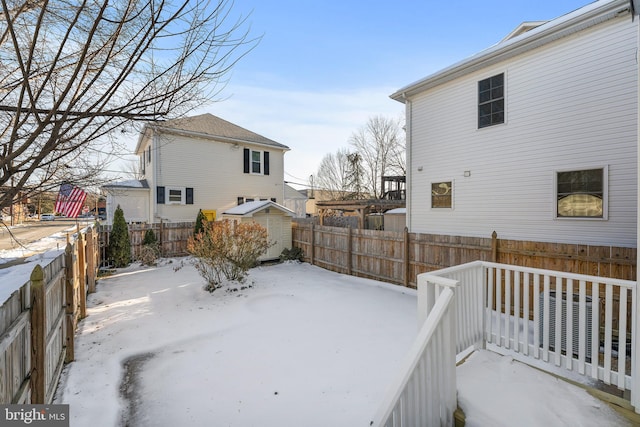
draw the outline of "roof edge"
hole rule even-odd
[[[564,37],[617,17],[624,13],[630,13],[631,7],[629,0],[613,0],[602,4],[601,1],[597,1],[560,17],[554,19],[542,25],[506,41],[497,44],[474,55],[402,88],[390,95],[390,98],[403,103],[410,97],[429,89],[502,61],[516,56]]]

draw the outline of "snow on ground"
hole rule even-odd
[[[589,394],[583,389],[529,367],[506,356],[502,356],[489,351],[480,351],[472,354],[464,363],[457,367],[458,404],[466,416],[466,427],[504,427],[516,425],[521,427],[582,426],[580,427],[630,426],[629,422],[620,416],[603,402]]]
[[[374,281],[337,274],[306,264],[288,263],[261,267],[251,270],[248,288],[231,292],[221,289],[211,294],[203,290],[203,280],[186,260],[176,259],[171,263],[155,268],[130,267],[98,282],[98,292],[89,296],[88,316],[80,325],[75,347],[76,361],[66,367],[55,403],[69,403],[72,426],[223,426],[318,426],[327,427],[368,425],[416,334],[416,291]],[[134,402],[128,409],[120,391],[126,361],[129,368],[128,383],[123,392]]]
[[[186,259],[163,260],[160,267],[146,268],[134,265],[98,282],[98,292],[89,296],[87,318],[80,323],[76,341],[76,360],[65,368],[55,403],[70,403],[71,426],[177,426],[344,426],[369,425],[416,334],[416,291],[378,282],[337,274],[306,264],[289,263],[252,269],[247,288],[235,291],[219,290],[212,294],[203,290],[203,280]],[[475,353],[457,368],[458,400],[467,417],[467,426],[627,426],[610,408],[581,389],[505,357],[484,351]],[[27,258],[27,263],[0,270],[0,301],[28,280],[35,261],[45,265],[62,252],[67,234],[59,233],[29,246],[45,252]],[[0,251],[3,260],[22,256],[18,251]]]

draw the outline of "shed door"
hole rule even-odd
[[[284,248],[282,245],[282,228],[283,224],[282,217],[279,213],[269,213],[261,212],[260,214],[256,214],[253,218],[258,224],[267,229],[268,237],[268,241],[273,244],[267,251],[265,255],[260,258],[262,260],[273,259],[277,259]]]

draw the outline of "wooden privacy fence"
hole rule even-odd
[[[478,260],[529,267],[629,280],[635,280],[636,249],[605,246],[596,246],[505,240],[499,239],[496,233],[486,238],[441,235],[401,232],[396,232],[343,228],[293,223],[292,229],[293,246],[303,250],[305,261],[333,271],[402,285],[415,288],[417,275],[423,273]]]
[[[92,227],[83,232],[78,232],[75,240],[68,243],[64,252],[47,264],[35,266],[28,281],[20,286],[0,307],[0,404],[48,404],[52,402],[63,365],[74,360],[74,335],[78,320],[86,316],[86,296],[88,291],[95,292],[98,260],[98,236]]]
[[[187,255],[187,241],[193,234],[195,222],[186,222],[166,223],[165,222],[150,224],[129,224],[128,227],[131,244],[132,257],[135,261],[140,258],[145,232],[150,229],[154,232],[160,247],[161,256],[165,257],[182,256]],[[98,230],[100,246],[100,260],[103,265],[109,265],[109,256],[108,251],[109,239],[109,235],[112,229],[112,225],[101,225]]]

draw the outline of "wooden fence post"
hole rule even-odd
[[[67,244],[65,251],[65,299],[66,305],[65,309],[66,315],[66,348],[65,363],[69,363],[75,359],[74,340],[76,321],[76,315],[75,315],[77,304],[74,287],[73,262],[73,250],[71,244]]]
[[[46,389],[45,391],[46,378],[45,371],[46,349],[46,287],[44,281],[44,271],[40,265],[36,265],[31,274],[30,280],[31,294],[31,373],[30,377],[31,393],[31,404],[45,404]]]
[[[492,262],[497,263],[498,261],[498,251],[497,232],[495,231],[494,230],[491,236],[492,240],[491,244],[492,254]]]
[[[85,260],[85,253],[84,240],[82,234],[78,233],[78,239],[76,243],[77,249],[77,260],[78,268],[73,270],[78,273],[79,291],[79,295],[80,317],[82,319],[86,317],[86,280],[85,273],[86,269]]]
[[[347,274],[350,275],[352,274],[352,230],[351,226],[348,227],[347,238]]]
[[[404,286],[409,288],[410,282],[410,263],[409,254],[410,250],[409,237],[408,227],[405,227],[403,235],[404,253]]]
[[[312,221],[310,229],[311,233],[310,244],[310,265],[314,265],[314,255],[315,249],[314,251],[315,243],[315,239],[314,234],[315,236],[315,229],[314,224]]]
[[[86,239],[86,251],[87,277],[87,289],[88,293],[93,293],[97,290],[95,289],[96,281],[96,237],[94,234],[93,227],[90,227],[87,232]]]
[[[162,217],[160,220],[160,230],[158,233],[158,240],[160,243],[160,256],[163,257],[164,255],[164,227],[162,221]]]

